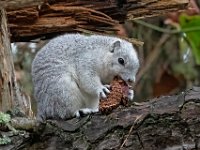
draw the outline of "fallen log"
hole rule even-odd
[[[165,14],[168,12],[183,10],[188,5],[188,0],[183,0],[179,1],[175,0],[139,0],[141,1],[133,0],[122,1],[110,0],[106,0],[102,1],[96,0],[70,0],[66,1],[62,0],[51,1],[46,0],[46,2],[41,5],[28,7],[17,9],[15,7],[7,9],[7,13],[10,31],[11,33],[11,39],[13,42],[18,41],[28,41],[34,38],[36,38],[49,35],[50,37],[62,32],[83,32],[84,30],[93,31],[99,33],[112,34],[117,30],[116,26],[123,22],[127,19],[130,20],[138,18],[150,17]]]
[[[95,114],[79,119],[73,119],[65,121],[57,121],[49,120],[44,126],[42,130],[32,131],[30,127],[26,129],[16,125],[17,120],[23,120],[20,118],[13,118],[14,122],[11,121],[11,125],[16,128],[21,129],[17,136],[8,132],[6,135],[10,137],[13,142],[10,144],[0,147],[0,149],[7,149],[5,150],[22,148],[45,149],[61,149],[65,148],[72,149],[95,149],[99,150],[106,149],[124,149],[137,150],[144,149],[149,150],[172,149],[199,149],[200,147],[200,87],[193,87],[193,88],[177,95],[169,96],[164,96],[159,98],[155,98],[146,102],[133,104],[128,107],[119,107],[111,112],[109,115]],[[32,129],[35,125],[31,119]],[[22,133],[22,129],[28,131]]]

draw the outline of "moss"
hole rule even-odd
[[[8,137],[4,135],[0,138],[0,145],[6,145],[10,143],[11,143],[11,139]]]
[[[0,123],[2,124],[6,124],[10,122],[11,118],[9,114],[6,114],[2,112],[0,112]]]

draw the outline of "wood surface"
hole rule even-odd
[[[105,0],[102,1],[98,0],[66,0],[68,1],[60,0],[51,0],[44,3],[40,5],[27,7],[19,9],[16,9],[15,7],[7,9],[7,13],[10,31],[11,33],[11,41],[27,41],[31,40],[35,38],[43,37],[44,38],[54,36],[57,34],[67,32],[84,32],[89,31],[106,34],[115,34],[118,29],[119,24],[124,22],[125,20],[129,20],[148,17],[156,16],[168,13],[168,12],[179,11],[185,9],[188,3],[188,0],[129,0],[125,1]]]

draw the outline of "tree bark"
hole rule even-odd
[[[82,32],[85,30],[87,30],[100,33],[111,34],[118,30],[116,27],[126,19],[130,20],[140,18],[155,16],[165,14],[173,11],[182,10],[188,5],[188,0],[179,0],[181,1],[173,0],[139,0],[141,1],[133,0],[124,1],[110,0],[106,0],[102,1],[96,0],[71,0],[67,1],[61,0],[54,1],[47,1],[43,5],[24,8],[16,10],[8,10],[8,16],[9,26],[12,34],[11,38],[13,42],[16,41],[26,41],[43,36],[55,36],[55,33],[66,32]]]
[[[33,5],[39,5],[43,3],[45,1],[43,0],[1,0],[0,3],[0,8],[14,9],[18,9],[20,8],[29,6],[29,7]]]
[[[0,111],[4,112],[14,110],[12,109],[18,110],[23,113],[28,115],[32,115],[32,112],[30,108],[31,107],[30,103],[30,99],[27,99],[20,91],[15,78],[14,67],[12,55],[11,50],[9,32],[7,27],[7,23],[6,14],[4,10],[5,9],[0,9]]]
[[[185,92],[172,96],[165,96],[153,99],[148,102],[133,104],[128,107],[117,107],[110,115],[94,114],[89,117],[85,117],[80,119],[73,119],[65,121],[58,121],[48,120],[43,129],[37,132],[30,132],[31,128],[33,129],[36,124],[32,119],[28,121],[30,125],[25,127],[24,122],[21,127],[18,122],[22,122],[20,118],[13,118],[11,122],[12,126],[21,130],[23,129],[29,130],[29,132],[23,132],[23,135],[15,135],[7,133],[12,140],[12,144],[0,147],[0,149],[10,150],[11,149],[53,149],[84,149],[82,150],[91,149],[99,150],[108,149],[145,150],[155,150],[168,149],[172,150],[181,149],[200,149],[200,94],[200,87],[194,87],[194,88]]]
[[[13,86],[14,78],[14,73],[12,57],[11,52],[10,42],[8,34],[7,23],[6,14],[3,8],[0,11],[0,65],[0,103],[1,103],[0,107],[0,111],[6,111],[11,109],[9,108],[13,108],[14,102]]]

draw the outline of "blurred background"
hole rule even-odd
[[[188,9],[184,12],[166,14],[165,16],[152,18],[148,18],[144,20],[138,20],[128,21],[121,26],[117,27],[119,30],[118,34],[138,39],[144,42],[143,47],[136,47],[140,60],[141,67],[137,75],[137,79],[135,87],[135,101],[139,102],[142,101],[146,101],[152,98],[164,95],[172,95],[196,85],[200,85],[200,8],[200,0],[191,0]],[[48,40],[44,41],[39,40],[34,42],[22,42],[12,43],[12,50],[14,57],[14,61],[17,80],[25,94],[29,96],[34,104],[33,90],[31,78],[31,64],[34,57],[38,50],[48,42]]]

